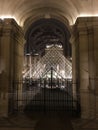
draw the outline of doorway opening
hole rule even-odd
[[[69,43],[70,35],[70,34],[67,28],[60,22],[56,20],[52,19],[42,19],[32,24],[32,26],[28,30],[26,34],[26,41],[24,51],[24,61],[23,76],[23,80],[15,83],[14,94],[14,104],[13,111],[41,111],[45,112],[52,111],[65,111],[69,112],[73,114],[79,114],[80,110],[79,105],[79,101],[77,97],[77,93],[75,96],[73,93],[72,70],[72,63],[71,48],[71,44]]]

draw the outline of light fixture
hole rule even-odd
[[[26,56],[30,56],[31,54],[30,53],[26,53]]]

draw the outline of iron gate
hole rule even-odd
[[[14,100],[13,111],[41,111],[45,112],[50,111],[65,111],[73,113],[76,112],[76,113],[80,111],[79,102],[79,98],[75,94],[75,98],[73,95],[73,91],[72,74],[72,64],[63,54],[61,49],[56,46],[55,45],[51,47],[47,51],[44,56],[40,58],[40,60],[32,65],[30,61],[31,66],[28,66],[31,68],[27,68],[26,67],[25,72],[23,75],[23,81],[14,83],[14,87],[13,100]]]
[[[50,82],[45,79],[39,79],[31,82],[30,80],[18,82],[17,81],[14,85],[15,87],[13,95],[13,102],[14,100],[13,106],[13,110],[14,112],[19,111],[41,111],[45,112],[50,111],[65,111],[69,112],[73,114],[78,114],[80,111],[79,103],[78,101],[74,99],[72,91],[72,81],[70,80],[60,80],[62,81],[54,80],[52,78],[52,83],[50,80]],[[23,89],[20,89],[21,88]]]

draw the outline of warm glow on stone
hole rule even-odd
[[[18,25],[20,25],[19,22],[16,18],[16,17],[9,15],[2,15],[1,17],[0,15],[0,19],[2,19],[3,20],[7,18],[11,18],[15,20],[16,21]]]
[[[77,17],[93,17],[98,16],[98,14],[88,14],[84,13],[86,14],[81,14]]]
[[[73,19],[73,22],[70,22],[70,25],[74,25],[77,19],[77,18],[82,17],[98,17],[98,14],[89,14],[86,13],[78,15],[77,14],[76,18]]]

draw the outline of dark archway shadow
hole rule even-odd
[[[72,96],[68,94],[69,93],[63,90],[58,89],[60,88],[52,89],[43,88],[40,90],[41,91],[37,93],[33,96],[32,97],[29,101],[29,99],[26,99],[27,101],[26,105],[24,109],[24,112],[41,111],[40,112],[44,111],[42,112],[51,111],[66,111],[70,113],[75,111],[74,107],[73,103],[76,103],[76,101],[74,101]]]
[[[67,114],[68,113],[56,113],[58,114],[53,115],[55,114],[49,114],[45,115],[42,119],[38,121],[35,127],[35,130],[73,130],[73,128],[72,124],[71,119]]]
[[[45,90],[45,94],[43,89],[42,88],[41,92],[36,94],[30,101],[26,106],[24,109],[24,111],[25,115],[29,117],[30,119],[38,121],[37,122],[35,128],[35,130],[49,130],[47,129],[52,130],[73,130],[72,125],[71,119],[76,118],[74,111],[67,111],[70,110],[70,103],[69,105],[67,101],[67,105],[65,102],[65,106],[64,106],[63,105],[64,104],[59,104],[62,106],[60,106],[57,108],[54,107],[58,107],[50,103],[50,106],[48,106],[48,103],[43,104],[44,99],[45,97],[45,101],[48,101],[47,96],[48,95],[50,90],[48,89]],[[57,90],[52,90],[51,93],[52,101],[57,95],[58,90],[60,93],[59,94],[59,98],[61,98],[61,100],[65,97],[67,97],[69,101],[72,100],[69,94],[68,96],[68,93],[66,93],[57,89]],[[37,101],[41,101],[37,103],[35,103]],[[65,107],[66,108],[64,108],[62,107]],[[34,100],[35,102],[33,102]],[[48,108],[49,107],[51,108]]]

